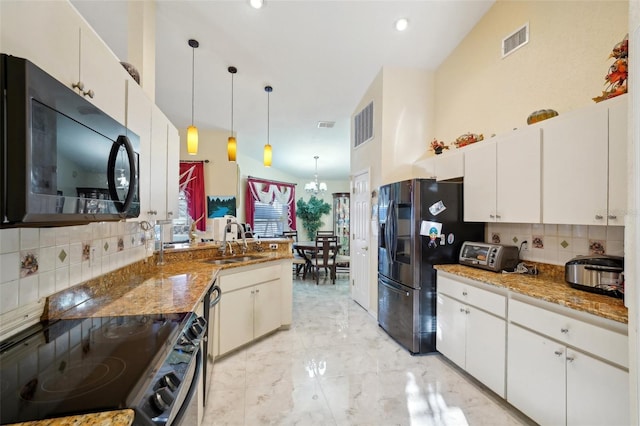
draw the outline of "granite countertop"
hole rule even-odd
[[[14,424],[13,426],[101,426],[130,426],[134,419],[135,415],[133,410],[129,409],[121,410],[73,416],[64,417],[44,420],[24,422]]]
[[[538,264],[540,271],[539,275],[514,274],[497,273],[457,264],[434,266],[437,270],[500,287],[506,288],[514,292],[564,306],[573,309],[623,323],[628,323],[628,311],[624,304],[623,300],[607,296],[574,289],[564,279],[564,266]]]
[[[204,262],[204,260],[221,257],[218,251],[218,246],[207,243],[200,243],[187,247],[165,250],[163,265],[158,264],[158,254],[146,262],[139,262],[106,275],[71,288],[48,297],[42,319],[60,319],[148,314],[188,312],[194,311],[221,270],[234,268],[291,258],[290,240],[281,239],[276,250],[250,250],[245,253],[254,259],[222,265],[216,265]]]

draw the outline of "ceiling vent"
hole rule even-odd
[[[373,138],[373,100],[354,117],[354,148]]]
[[[502,58],[504,58],[529,42],[529,23],[526,24],[502,40]]]
[[[335,125],[335,121],[319,121],[317,125],[318,128],[333,128]]]

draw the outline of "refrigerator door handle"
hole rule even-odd
[[[410,292],[403,289],[400,289],[384,280],[380,280],[379,283],[388,289],[394,292],[405,296],[408,297],[410,296]]]
[[[393,247],[393,237],[395,234],[393,216],[394,204],[393,200],[389,200],[389,205],[387,210],[386,229],[386,235],[385,235],[387,247],[387,251],[388,263],[391,264],[394,258]]]
[[[392,208],[390,220],[391,220],[391,242],[390,247],[391,257],[391,261],[394,262],[396,261],[397,247],[398,233],[396,203],[392,202],[391,204]]]

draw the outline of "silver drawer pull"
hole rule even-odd
[[[467,296],[468,293],[465,291],[463,291],[462,294],[463,296]]]
[[[569,332],[568,328],[561,328],[561,333],[566,334]]]
[[[575,358],[570,356],[567,356],[566,359],[569,362],[573,362]]]
[[[560,350],[556,350],[555,352],[554,350],[554,354],[557,356],[561,356],[563,353],[564,352]]]
[[[608,218],[611,219],[617,219],[617,216],[615,215],[608,215]]]
[[[603,216],[601,215],[595,215],[595,219],[598,220],[602,220],[603,218]]]
[[[464,308],[460,308],[460,312],[463,313],[465,312],[465,309]]]

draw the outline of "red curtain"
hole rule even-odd
[[[273,181],[250,177],[247,180],[247,190],[245,202],[245,218],[252,228],[254,228],[254,221],[255,201],[266,203],[270,203],[276,200],[282,204],[289,206],[288,213],[288,227],[292,230],[296,230],[295,200],[295,185],[287,183]]]
[[[185,192],[188,206],[188,213],[192,220],[197,221],[196,226],[199,231],[206,231],[206,200],[205,191],[204,168],[202,162],[180,162],[180,190]]]

